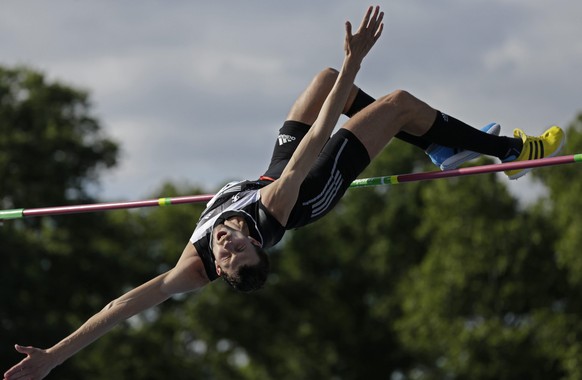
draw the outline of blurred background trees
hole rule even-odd
[[[180,296],[130,320],[52,372],[49,378],[70,379],[363,379],[582,379],[582,301],[579,290],[582,284],[582,216],[580,168],[573,164],[535,170],[532,176],[546,186],[548,193],[531,205],[519,203],[519,195],[509,193],[504,176],[494,174],[388,187],[351,190],[330,217],[287,235],[283,244],[271,252],[273,271],[266,289],[251,295],[239,295],[219,281],[199,293]],[[170,268],[176,262],[194,227],[202,207],[197,204],[164,208],[40,218],[6,222],[0,230],[0,319],[1,333],[0,362],[5,370],[22,358],[12,349],[14,343],[47,347],[57,342],[119,294]],[[87,92],[46,80],[42,73],[21,67],[0,69],[0,204],[3,209],[94,202],[90,190],[103,171],[116,165],[119,145],[107,137],[92,112]],[[432,169],[424,154],[396,141],[362,176],[372,176]],[[568,144],[564,154],[582,152],[582,114],[567,128]],[[153,197],[193,194],[204,190],[165,183]],[[482,158],[477,164],[492,162]]]

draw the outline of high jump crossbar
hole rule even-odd
[[[350,184],[350,188],[390,185],[394,185],[402,183],[423,181],[480,174],[491,173],[509,170],[534,168],[582,162],[582,154],[569,155],[533,160],[485,165],[455,169],[446,171],[435,171],[394,175],[360,179],[355,180]],[[0,210],[0,221],[10,219],[67,214],[95,212],[113,210],[151,207],[195,203],[204,203],[210,201],[214,195],[209,193],[201,195],[170,197],[136,201],[117,202],[38,208]]]

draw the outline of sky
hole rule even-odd
[[[43,72],[49,78],[89,91],[93,111],[107,134],[122,145],[119,166],[103,175],[97,195],[104,200],[130,200],[151,196],[166,181],[199,186],[212,192],[228,180],[257,178],[266,168],[278,131],[291,105],[315,74],[326,67],[340,67],[343,57],[344,24],[347,19],[358,25],[369,3],[355,0],[229,1],[143,0],[139,1],[39,0],[3,0],[0,5],[0,66],[26,65]],[[576,0],[395,0],[378,2],[386,13],[384,33],[363,64],[356,83],[375,98],[403,88],[436,108],[477,127],[496,121],[502,125],[502,134],[511,135],[514,128],[522,128],[529,134],[538,134],[552,124],[567,126],[582,109],[582,22],[582,1]],[[539,188],[525,180],[510,183],[512,189],[527,198],[537,194]]]

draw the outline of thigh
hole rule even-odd
[[[370,158],[364,145],[349,131],[342,128],[329,140],[302,185],[299,194],[298,199],[287,224],[286,228],[296,228],[313,222],[321,218],[334,208],[349,187],[351,183],[369,164]]]

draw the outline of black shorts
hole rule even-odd
[[[301,186],[297,201],[291,213],[286,226],[287,229],[300,227],[313,222],[324,216],[336,205],[350,185],[370,163],[369,154],[361,142],[349,131],[342,128],[333,135],[328,141]],[[298,145],[309,129],[309,125],[293,121],[286,121],[280,130],[270,163],[264,177],[275,179],[279,178]]]

